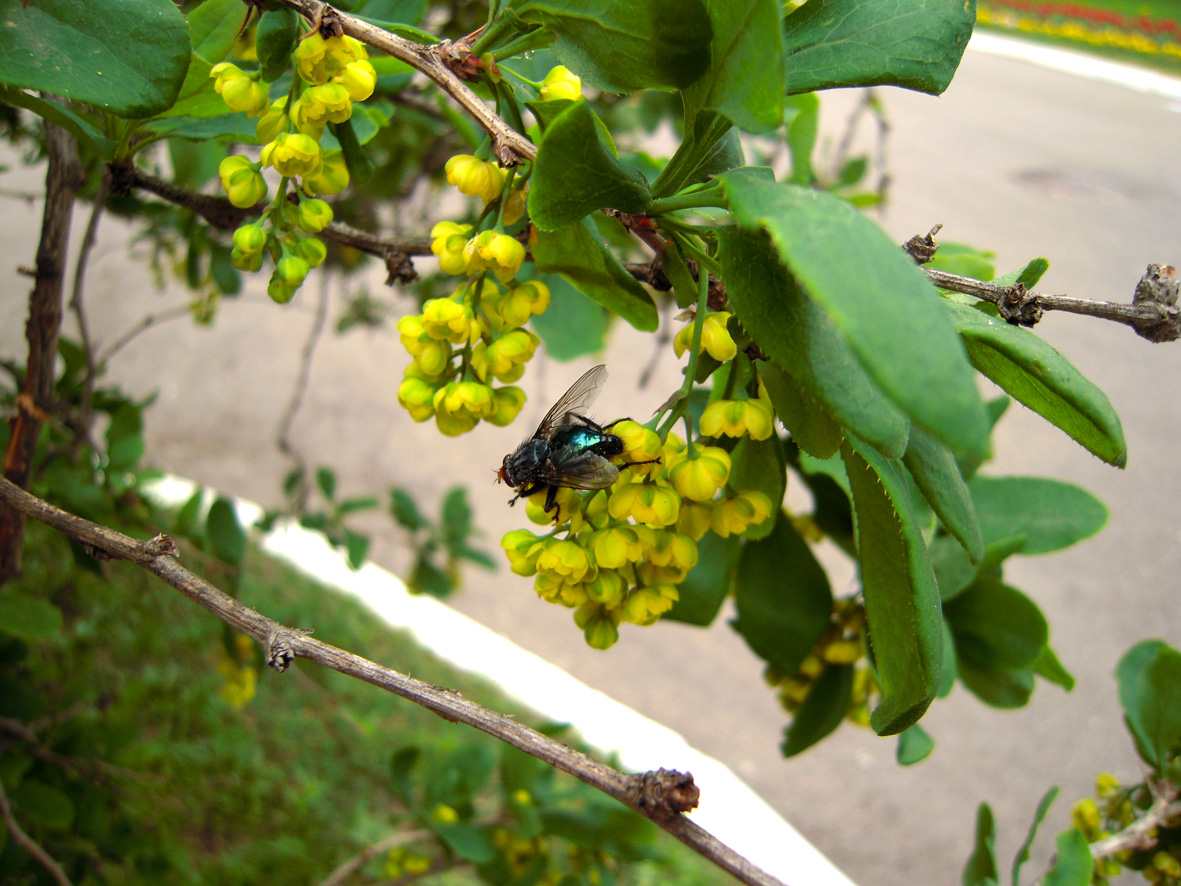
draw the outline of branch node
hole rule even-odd
[[[1018,282],[1009,287],[1002,289],[996,304],[999,315],[1010,324],[1031,327],[1041,320],[1044,313],[1039,295],[1028,291],[1023,283]]]
[[[419,277],[409,255],[404,252],[396,250],[387,250],[384,256],[387,273],[386,286],[393,286],[397,284],[407,285],[416,281]]]
[[[1173,266],[1150,263],[1137,285],[1132,300],[1133,305],[1152,305],[1157,307],[1161,314],[1159,319],[1145,318],[1136,323],[1133,327],[1137,334],[1155,343],[1178,340],[1181,336],[1181,311],[1178,307],[1178,300],[1181,283]]]
[[[941,229],[943,225],[940,223],[933,226],[926,236],[914,235],[901,248],[919,265],[925,264],[931,261],[939,248],[933,238]]]
[[[288,629],[277,629],[268,634],[266,642],[267,653],[266,664],[280,673],[286,671],[296,657],[294,645],[291,641],[293,632]]]
[[[159,534],[152,539],[142,542],[138,546],[139,553],[146,561],[161,556],[169,556],[179,558],[179,552],[174,541],[168,535]]]
[[[681,813],[688,812],[697,807],[701,792],[694,782],[692,774],[662,768],[656,770],[628,776],[625,790],[628,803],[657,822],[668,822],[674,819]]]

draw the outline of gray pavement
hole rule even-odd
[[[1006,473],[1047,475],[1075,481],[1096,493],[1112,510],[1111,524],[1100,536],[1069,552],[1015,562],[1006,574],[1048,614],[1055,648],[1079,681],[1073,694],[1042,683],[1029,709],[1006,713],[985,708],[959,688],[922,722],[939,743],[932,759],[906,770],[893,762],[894,742],[848,726],[804,756],[784,762],[777,752],[785,717],[762,684],[760,664],[722,620],[707,631],[672,625],[628,630],[609,654],[589,650],[566,611],[539,602],[526,579],[471,570],[454,606],[683,735],[693,744],[727,763],[860,884],[956,883],[971,846],[975,805],[990,801],[999,820],[1001,862],[1007,867],[1041,792],[1057,783],[1064,791],[1046,832],[1066,826],[1069,803],[1088,792],[1095,772],[1106,769],[1133,780],[1139,769],[1120,722],[1112,670],[1122,652],[1142,637],[1159,636],[1181,645],[1177,574],[1181,565],[1176,442],[1181,436],[1181,404],[1176,391],[1181,345],[1151,346],[1121,327],[1081,318],[1048,316],[1038,331],[1107,392],[1124,422],[1130,453],[1126,471],[1107,468],[1031,413],[1015,406],[1001,426],[996,447]],[[892,89],[881,92],[892,126],[889,148],[892,202],[881,221],[898,242],[941,221],[945,238],[995,250],[1002,271],[1044,254],[1054,262],[1042,284],[1050,291],[1125,302],[1148,261],[1181,264],[1181,109],[1168,101],[970,52],[949,91],[939,99]],[[289,307],[275,307],[258,286],[224,308],[212,330],[172,321],[139,337],[113,362],[113,377],[134,393],[160,392],[149,416],[148,458],[170,471],[259,502],[274,503],[287,466],[273,444],[313,314],[317,285],[311,281]],[[396,403],[396,388],[408,359],[391,330],[323,337],[294,437],[312,463],[332,465],[346,496],[406,485],[430,508],[451,484],[468,484],[490,550],[504,531],[524,524],[523,512],[506,508],[507,491],[493,484],[495,467],[551,402],[591,361],[566,366],[538,361],[528,372],[531,400],[518,427],[485,427],[454,441],[410,420]],[[157,291],[140,261],[130,261],[126,231],[110,224],[102,237],[87,290],[96,335],[107,343],[147,314],[168,310],[186,297],[176,286]],[[18,354],[27,284],[14,268],[31,263],[41,205],[8,198],[2,218],[0,351]],[[604,356],[613,376],[596,409],[599,415],[642,414],[662,401],[677,379],[670,348],[647,390],[636,391],[634,380],[651,355],[649,342],[619,327]],[[371,519],[375,560],[397,572],[409,564],[403,540],[387,520]],[[825,133],[837,133],[853,94],[824,98]],[[848,567],[833,560],[836,589],[853,587]],[[6,193],[30,187],[11,172],[0,179]]]

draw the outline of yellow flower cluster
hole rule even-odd
[[[679,600],[677,588],[697,562],[697,541],[710,529],[722,535],[743,531],[769,517],[773,506],[765,494],[755,491],[725,493],[730,471],[730,454],[717,447],[688,447],[671,433],[663,444],[655,432],[629,420],[610,428],[625,444],[620,460],[642,463],[660,457],[660,463],[639,464],[624,470],[610,488],[587,493],[561,488],[557,497],[566,537],[540,536],[523,529],[507,533],[501,542],[515,574],[535,577],[535,590],[542,599],[575,609],[574,619],[591,647],[605,649],[617,642],[619,623],[653,624]],[[535,523],[548,524],[552,517],[543,510],[546,491],[532,495],[526,512]]]
[[[1071,807],[1071,824],[1081,832],[1089,843],[1095,843],[1129,827],[1139,816],[1132,799],[1145,790],[1143,785],[1122,786],[1116,776],[1104,772],[1098,774],[1095,780],[1095,798],[1085,798],[1078,801]],[[1163,886],[1175,886],[1181,882],[1181,845],[1166,839],[1160,842],[1146,863],[1138,860],[1137,869],[1143,864],[1140,874],[1148,881]],[[1138,853],[1127,850],[1115,855],[1096,859],[1093,883],[1103,883],[1120,875],[1124,866]],[[1175,820],[1165,825],[1172,830],[1179,823]]]
[[[726,362],[733,359],[737,354],[737,347],[726,326],[731,314],[724,311],[712,311],[704,318],[699,352],[708,354],[720,362]],[[674,351],[679,358],[692,346],[693,324],[690,323],[680,330],[674,338]]]
[[[399,388],[398,400],[417,422],[435,418],[439,431],[451,437],[471,431],[481,419],[503,427],[513,421],[525,402],[525,393],[512,383],[520,379],[540,340],[521,326],[531,316],[547,309],[551,297],[547,286],[534,280],[503,290],[486,278],[479,277],[457,288],[449,297],[425,301],[421,314],[402,316],[397,325],[404,348],[414,357]],[[469,366],[473,379],[462,378],[463,364]],[[455,358],[466,356],[457,366]],[[493,388],[493,380],[504,384]]]
[[[269,86],[258,76],[225,61],[211,68],[215,88],[230,109],[260,118],[255,131],[262,148],[257,162],[239,154],[225,158],[219,166],[220,179],[231,203],[240,208],[253,207],[267,196],[268,187],[261,170],[272,167],[281,178],[276,197],[260,222],[250,222],[235,232],[232,259],[237,268],[254,272],[261,268],[265,252],[276,262],[268,287],[268,294],[279,303],[290,301],[312,268],[323,262],[327,250],[316,236],[332,219],[332,210],[319,196],[341,193],[350,181],[341,151],[325,152],[320,144],[326,124],[350,120],[354,103],[371,97],[376,84],[376,74],[364,45],[348,36],[325,38],[315,32],[299,43],[294,55],[297,77],[291,94],[269,103]],[[295,206],[286,199],[288,186],[295,187],[302,200]]]
[[[815,682],[829,666],[856,665],[864,658],[865,653],[862,635],[865,625],[864,608],[856,598],[845,598],[835,602],[833,615],[829,626],[795,673],[790,675],[778,674],[769,669],[766,676],[768,682],[777,689],[781,706],[793,716],[809,695]],[[869,725],[871,702],[880,690],[872,671],[867,665],[855,669],[852,695],[846,718],[857,725],[865,727]]]

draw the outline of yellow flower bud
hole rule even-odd
[[[541,314],[549,307],[551,296],[548,287],[539,281],[529,281],[511,288],[505,292],[502,298],[496,301],[495,310],[503,322],[503,331],[520,327],[533,315]]]
[[[426,301],[423,306],[422,323],[424,331],[434,339],[449,341],[453,344],[464,344],[470,340],[474,321],[474,316],[470,307],[450,298],[436,298]]]
[[[274,140],[277,135],[286,128],[289,118],[286,109],[288,98],[285,96],[272,102],[269,108],[260,118],[256,126],[256,138],[259,145],[264,145]]]
[[[460,275],[467,273],[467,260],[464,254],[465,247],[472,229],[472,225],[461,225],[453,222],[445,221],[436,224],[432,229],[430,235],[432,239],[432,252],[439,257],[440,268],[445,274]]]
[[[637,522],[653,526],[667,526],[676,522],[681,502],[680,498],[673,490],[663,487],[640,483],[629,483],[611,492],[608,502],[608,511],[616,520],[626,520],[633,517]]]
[[[407,411],[416,422],[422,422],[432,418],[435,412],[433,402],[437,388],[421,378],[407,376],[401,383],[398,390],[398,401]]]
[[[593,648],[603,650],[610,648],[618,639],[618,630],[619,614],[614,610],[607,609],[597,603],[585,603],[575,614],[575,621],[578,626],[583,629],[586,642]]]
[[[532,358],[540,340],[535,334],[522,329],[517,329],[502,336],[486,346],[484,356],[488,369],[494,377],[503,382],[510,382],[518,380],[523,372],[524,364]]]
[[[634,528],[622,523],[592,534],[590,544],[595,560],[598,565],[607,569],[616,569],[629,562],[635,563],[644,555],[644,549]]]
[[[267,110],[269,99],[267,85],[259,81],[257,76],[245,72],[228,62],[223,62],[216,65],[211,69],[210,76],[215,78],[215,90],[223,99],[231,111],[247,113],[251,117],[260,116]]]
[[[507,532],[500,542],[510,563],[510,568],[515,574],[523,576],[531,576],[537,573],[537,560],[545,545],[537,536],[527,530],[520,529]]]
[[[526,192],[528,185],[525,188],[515,189],[511,192],[503,211],[503,224],[506,226],[511,226],[517,222],[524,214],[526,206]]]
[[[537,570],[542,573],[548,573],[577,582],[582,580],[594,565],[588,552],[572,540],[556,540],[551,542],[539,556],[537,560]]]
[[[661,464],[652,460],[662,457],[662,446],[659,436],[653,431],[631,420],[616,423],[610,430],[623,441],[624,451],[620,457],[624,461],[637,463],[628,469],[638,476],[647,477],[660,470]]]
[[[723,362],[733,359],[737,352],[737,347],[727,329],[727,323],[730,316],[730,312],[710,312],[703,321],[700,352],[708,353],[718,361]],[[674,351],[678,357],[682,356],[692,343],[693,324],[690,324],[680,330],[674,340]]]
[[[595,578],[584,585],[589,599],[606,607],[616,607],[623,601],[627,588],[627,582],[621,574],[613,570],[600,568]]]
[[[343,74],[350,62],[369,58],[365,45],[349,36],[324,38],[317,31],[298,43],[295,53],[295,61],[297,73],[305,82],[315,85],[327,83],[329,79]]]
[[[340,75],[336,78],[336,82],[345,87],[352,101],[357,102],[363,101],[372,95],[376,85],[377,74],[373,66],[368,60],[361,59],[354,61],[348,62]]]
[[[487,204],[498,198],[503,187],[505,172],[493,163],[482,160],[472,155],[457,155],[450,158],[444,166],[448,183],[456,187],[464,194],[479,197]]]
[[[349,184],[349,174],[342,151],[332,151],[324,156],[319,174],[305,176],[302,180],[302,184],[305,191],[314,196],[319,194],[332,195],[342,192]]]
[[[257,222],[244,224],[236,229],[232,237],[233,247],[244,255],[261,254],[267,242],[267,232],[262,224]]]
[[[294,248],[295,254],[306,261],[310,267],[318,267],[325,261],[327,254],[326,245],[318,238],[310,236],[297,238]]]
[[[284,304],[290,301],[293,297],[298,287],[290,285],[277,274],[273,274],[269,280],[267,291],[270,298],[277,303]]]
[[[457,436],[473,429],[480,419],[487,417],[494,410],[491,389],[483,383],[472,381],[450,382],[436,392],[433,402],[436,413],[436,423],[442,433],[448,436]]]
[[[706,502],[696,502],[689,500],[683,500],[676,525],[678,532],[691,538],[695,541],[699,541],[710,528],[713,504]]]
[[[672,584],[661,584],[656,586],[636,588],[628,597],[621,610],[622,619],[641,626],[652,625],[680,598],[676,589]]]
[[[326,83],[307,89],[291,108],[290,114],[292,121],[300,131],[317,138],[327,123],[340,123],[350,119],[352,112],[352,105],[348,90],[342,85],[335,83]]]
[[[309,271],[309,263],[304,259],[295,255],[285,254],[277,262],[275,275],[290,287],[297,288],[302,285]]]
[[[465,248],[470,252],[473,248],[479,261],[479,268],[489,268],[501,282],[507,282],[517,273],[525,257],[525,248],[517,239],[504,234],[492,231],[483,231]],[[469,260],[469,270],[473,269]]]
[[[581,79],[563,66],[559,65],[550,70],[544,79],[540,89],[539,100],[544,101],[559,99],[577,101],[581,96]]]
[[[323,230],[333,219],[333,212],[331,206],[321,199],[304,199],[299,203],[296,213],[296,222],[300,228],[310,233],[317,233]]]
[[[231,155],[224,158],[219,165],[219,177],[231,203],[238,208],[248,208],[253,206],[267,195],[267,186],[257,166],[243,155]]]

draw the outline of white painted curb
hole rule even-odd
[[[564,671],[427,595],[411,595],[399,578],[370,562],[354,572],[322,536],[288,521],[260,539],[262,548],[313,578],[363,602],[390,625],[411,632],[421,644],[456,667],[474,673],[498,685],[505,693],[547,718],[573,725],[589,745],[604,753],[616,753],[624,769],[641,772],[662,767],[691,772],[702,793],[702,806],[691,814],[692,820],[755,864],[786,883],[813,886],[856,886],[852,881],[722,763],[692,748],[681,735],[592,689]],[[187,480],[169,477],[152,484],[148,493],[162,502],[179,506],[198,488]],[[249,527],[263,511],[250,502],[237,501],[239,520]]]
[[[1181,103],[1181,79],[1132,65],[1103,59],[1080,52],[1058,48],[1007,36],[976,30],[969,41],[968,50],[1024,61],[1051,70],[1148,94],[1158,95]]]

